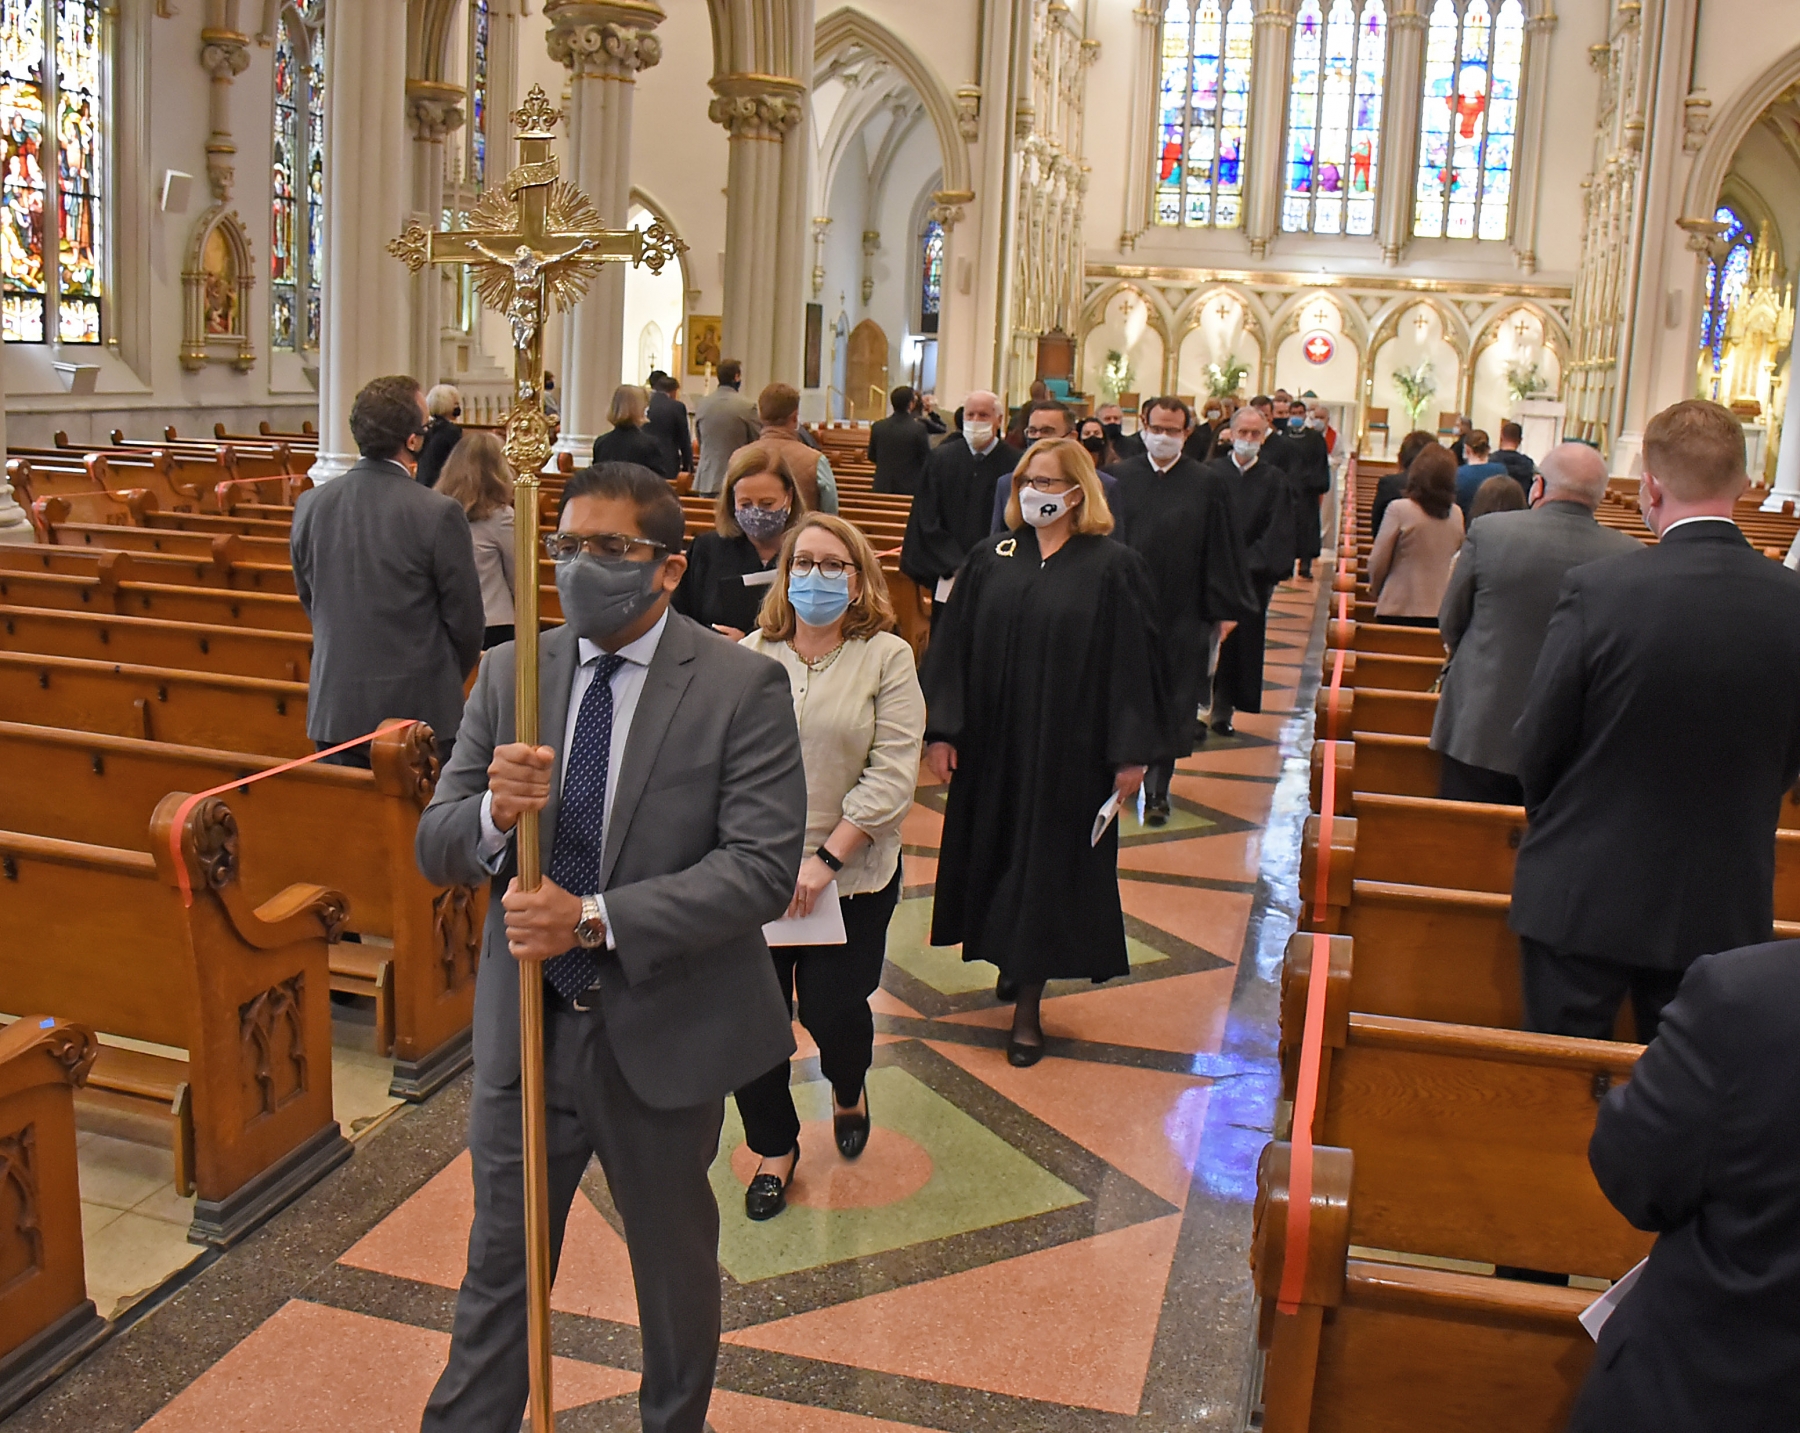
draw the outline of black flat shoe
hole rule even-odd
[[[1038,1063],[1043,1058],[1044,1048],[1041,1043],[1031,1044],[1023,1043],[1009,1036],[1007,1047],[1007,1056],[1009,1064],[1017,1068],[1028,1068]]]
[[[1163,827],[1167,822],[1171,812],[1170,803],[1166,799],[1146,802],[1144,820],[1144,825],[1152,827]]]
[[[833,1118],[834,1141],[841,1156],[853,1161],[864,1152],[869,1138],[871,1126],[866,1085],[860,1100],[864,1107],[862,1113],[848,1112],[837,1109],[834,1101]]]
[[[745,1213],[750,1220],[760,1222],[774,1218],[786,1208],[786,1191],[791,1184],[798,1164],[799,1149],[797,1144],[794,1151],[794,1161],[785,1180],[773,1174],[759,1173],[754,1176],[745,1192]]]
[[[1209,726],[1212,733],[1228,738],[1236,735],[1234,726],[1228,722],[1214,722]]]
[[[997,978],[995,985],[994,993],[997,1000],[1003,1003],[1010,1003],[1016,1000],[1019,987],[1017,982],[1002,975]]]

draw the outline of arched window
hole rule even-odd
[[[1168,0],[1162,21],[1154,214],[1158,225],[1230,228],[1241,222],[1253,34],[1250,0],[1229,0],[1225,10],[1220,0]]]
[[[1330,0],[1329,17],[1322,13],[1320,0],[1303,0],[1296,18],[1282,220],[1283,231],[1367,236],[1374,233],[1387,29],[1383,0]]]
[[[1508,236],[1524,42],[1524,15],[1518,0],[1502,0],[1495,11],[1487,0],[1436,0],[1428,30],[1414,224],[1415,236],[1505,240]]]
[[[1700,379],[1705,396],[1716,397],[1725,346],[1727,315],[1745,287],[1754,238],[1743,218],[1727,205],[1715,210],[1714,221],[1726,225],[1719,237],[1730,246],[1723,261],[1709,259],[1706,273],[1700,341],[1701,352]]]
[[[469,113],[467,175],[469,181],[478,192],[484,188],[488,145],[491,46],[492,42],[490,0],[471,0],[469,8],[468,75]]]
[[[0,328],[6,342],[97,344],[103,339],[104,208],[102,203],[103,7],[99,0],[0,0],[0,142],[4,147],[4,172],[0,182]],[[45,144],[53,157],[54,181],[49,180]],[[46,191],[51,181],[56,188],[53,204]]]
[[[944,252],[944,232],[942,224],[937,219],[928,219],[922,232],[920,243],[921,302],[919,332],[923,334],[936,334],[939,330],[939,321],[942,299]]]
[[[272,155],[271,272],[271,350],[291,352],[316,349],[319,345],[323,232],[324,42],[321,5],[314,2],[304,12],[290,5],[283,11],[276,35],[274,59],[274,122]]]

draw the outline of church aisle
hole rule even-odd
[[[879,1433],[883,1430],[1236,1430],[1246,1399],[1254,1350],[1247,1257],[1256,1166],[1275,1102],[1275,982],[1293,915],[1324,607],[1317,583],[1279,587],[1270,616],[1265,710],[1179,765],[1167,827],[1123,826],[1119,867],[1133,974],[1102,987],[1061,981],[1045,992],[1046,1059],[1029,1071],[1010,1068],[1003,1050],[1011,1010],[994,1002],[991,969],[925,946],[943,790],[922,785],[907,826],[904,898],[891,931],[869,1090],[877,1130],[859,1163],[841,1162],[831,1148],[828,1090],[806,1037],[794,1067],[804,1155],[786,1213],[764,1225],[743,1218],[742,1191],[753,1165],[731,1105],[713,1180],[721,1202],[726,1331],[709,1425],[718,1433]],[[464,1077],[426,1104],[386,1118],[343,1169],[236,1249],[205,1265],[163,1303],[135,1311],[112,1342],[3,1426],[6,1432],[213,1433],[281,1426],[411,1430],[442,1364],[471,1214]],[[573,1209],[554,1301],[559,1429],[635,1429],[637,1338],[628,1262],[603,1183],[592,1168]]]

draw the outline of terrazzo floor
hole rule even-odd
[[[994,1002],[991,969],[925,946],[943,790],[922,784],[906,828],[904,896],[891,929],[870,1092],[876,1128],[866,1156],[848,1165],[831,1150],[827,1093],[803,1030],[794,1075],[806,1150],[786,1214],[758,1226],[742,1216],[742,1188],[753,1166],[730,1102],[713,1179],[723,1213],[725,1335],[709,1426],[718,1433],[1040,1430],[1057,1433],[1242,1429],[1253,1394],[1254,1339],[1247,1259],[1255,1167],[1275,1102],[1275,980],[1293,912],[1323,611],[1321,585],[1293,581],[1278,588],[1270,616],[1265,708],[1179,765],[1173,821],[1156,831],[1124,818],[1119,865],[1133,973],[1106,986],[1061,982],[1045,994],[1046,1059],[1017,1071],[1003,1057],[1010,1010]],[[7,1432],[228,1433],[279,1427],[412,1430],[443,1361],[473,1206],[463,1140],[468,1076],[426,1102],[372,1123],[352,1160],[235,1249],[206,1259],[127,1312],[111,1341],[1,1426]],[[553,1301],[558,1427],[566,1432],[636,1428],[637,1316],[617,1217],[595,1167],[577,1196]],[[151,1217],[132,1202],[101,1223]]]

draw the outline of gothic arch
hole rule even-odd
[[[1388,342],[1396,336],[1400,319],[1414,308],[1422,304],[1432,310],[1439,318],[1444,340],[1449,343],[1458,360],[1459,367],[1467,368],[1470,360],[1470,336],[1466,322],[1455,307],[1428,293],[1409,293],[1396,298],[1386,309],[1373,331],[1366,349],[1367,361],[1372,367],[1375,355]]]
[[[968,147],[959,130],[954,100],[933,68],[896,34],[860,11],[843,6],[817,22],[814,43],[814,68],[820,68],[843,51],[859,46],[881,59],[901,75],[919,98],[936,135],[943,165],[943,189],[967,194],[970,184]]]
[[[1170,326],[1177,350],[1188,334],[1201,325],[1207,301],[1216,294],[1224,293],[1236,302],[1244,314],[1246,331],[1259,344],[1259,350],[1267,347],[1268,316],[1251,292],[1227,281],[1215,281],[1197,288],[1175,313]]]
[[[1153,289],[1129,278],[1107,283],[1091,292],[1083,301],[1075,341],[1075,351],[1078,370],[1085,354],[1088,337],[1099,326],[1112,299],[1125,292],[1130,292],[1145,304],[1149,328],[1159,336],[1163,351],[1163,371],[1156,379],[1157,392],[1168,392],[1178,355],[1178,340],[1173,339],[1173,317],[1163,297]]]
[[[629,203],[639,205],[652,214],[670,233],[679,237],[679,230],[670,213],[664,206],[640,186],[633,185],[630,191]],[[682,277],[684,294],[691,293],[694,287],[691,280],[687,255],[690,250],[684,247],[677,250],[676,260]]]
[[[1771,103],[1800,80],[1800,45],[1784,54],[1715,113],[1703,145],[1688,176],[1680,216],[1709,220],[1718,202],[1727,173],[1745,137]]]
[[[1547,344],[1556,358],[1560,371],[1567,373],[1572,356],[1568,337],[1558,317],[1545,307],[1528,299],[1510,298],[1495,303],[1476,327],[1466,367],[1469,375],[1465,388],[1473,383],[1474,366],[1485,350],[1497,340],[1503,322],[1520,311],[1528,312],[1540,321]]]
[[[1271,357],[1285,339],[1300,330],[1302,311],[1321,298],[1330,303],[1339,316],[1342,334],[1361,350],[1367,350],[1369,335],[1366,320],[1357,305],[1343,300],[1327,292],[1304,289],[1292,295],[1277,308],[1272,318],[1271,341]]]

